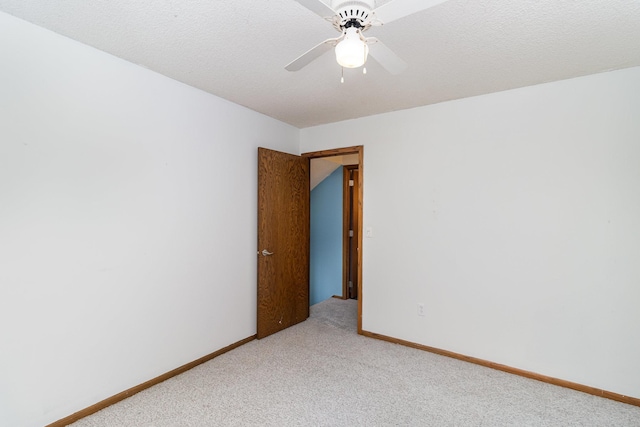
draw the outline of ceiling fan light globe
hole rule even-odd
[[[345,38],[335,48],[336,59],[339,65],[346,68],[357,68],[363,65],[366,61],[369,50],[367,44],[359,39]]]

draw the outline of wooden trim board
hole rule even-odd
[[[103,409],[127,398],[137,393],[187,371],[197,366],[247,343],[255,339],[257,335],[253,335],[196,360],[181,366],[157,377],[112,396],[86,408],[64,418],[47,425],[46,427],[64,427],[68,425]]]
[[[453,352],[423,345],[379,334],[363,330],[362,335],[372,338],[397,344],[464,361],[520,376],[563,387],[636,406],[640,406],[640,398],[635,398],[604,390],[556,378],[547,376],[516,368]]]

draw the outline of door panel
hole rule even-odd
[[[302,157],[266,149],[258,148],[258,299],[257,310],[257,338],[262,338],[306,320],[309,315],[309,211],[310,205],[309,158]]]

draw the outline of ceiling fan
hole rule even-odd
[[[406,16],[430,8],[447,0],[392,0],[376,8],[376,0],[361,0],[357,1],[341,0],[331,0],[331,7],[320,0],[295,0],[300,4],[332,23],[333,27],[342,34],[338,37],[325,40],[314,47],[287,65],[285,69],[289,71],[298,71],[328,51],[335,47],[336,61],[344,68],[357,68],[365,65],[369,54],[388,71],[392,74],[398,74],[405,70],[408,65],[390,49],[375,37],[364,37],[363,33],[373,26],[381,26]],[[366,74],[366,67],[362,70]]]

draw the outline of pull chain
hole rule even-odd
[[[367,73],[366,66],[366,50],[367,48],[366,43],[363,48],[363,74],[365,74]]]

